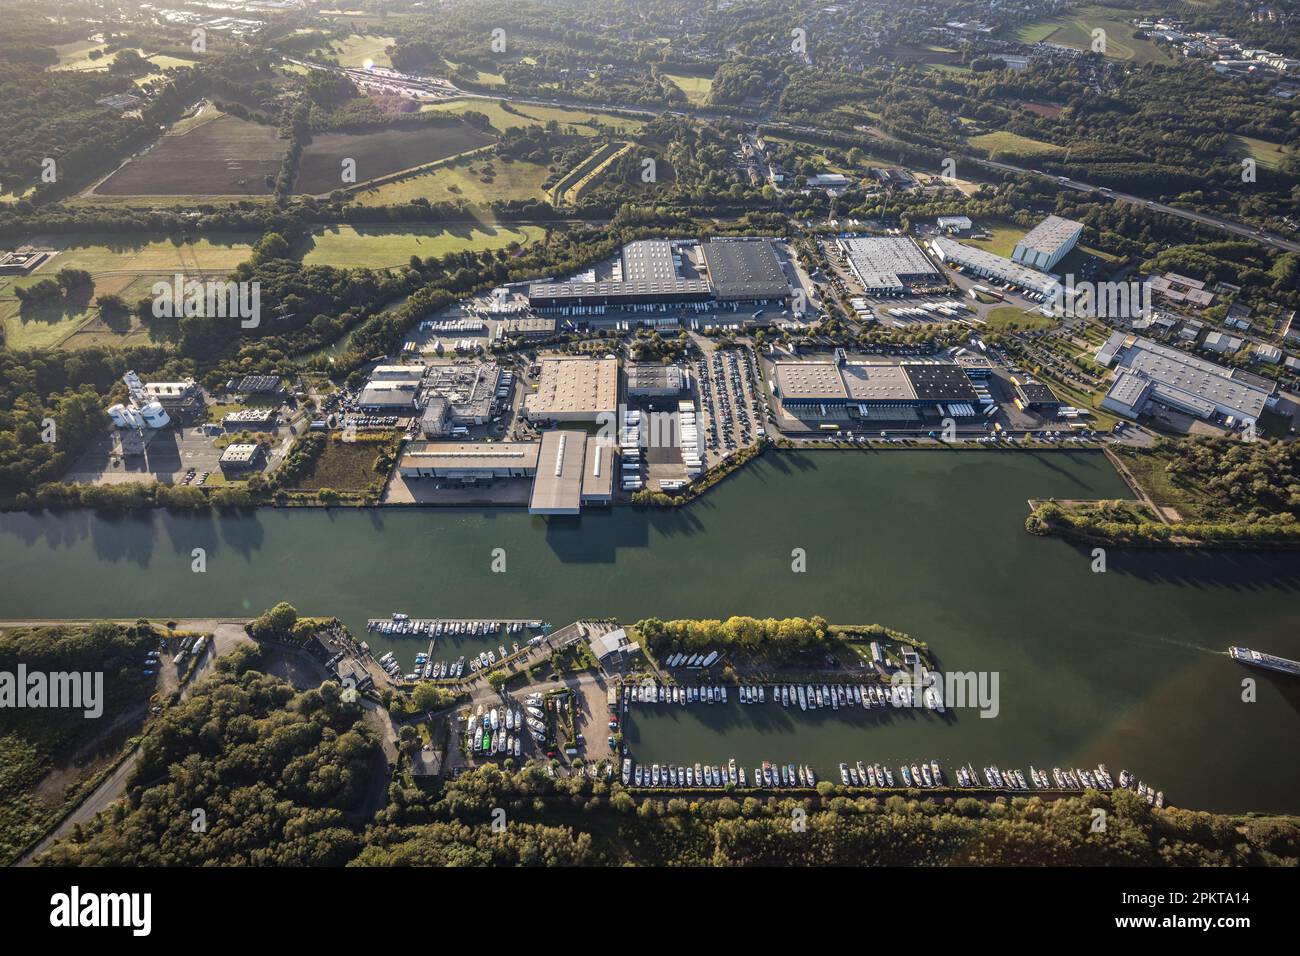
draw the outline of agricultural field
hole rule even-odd
[[[1256,160],[1258,166],[1269,169],[1279,169],[1287,156],[1285,144],[1279,144],[1256,138],[1239,135],[1235,137],[1240,147],[1242,157],[1250,156]]]
[[[987,156],[993,157],[1000,153],[1022,156],[1035,156],[1055,153],[1061,150],[1059,146],[1006,131],[997,131],[970,137],[967,141],[970,145],[984,151]]]
[[[709,101],[713,84],[712,77],[691,76],[679,74],[666,73],[661,74],[682,90],[689,102],[695,105],[706,105]]]
[[[334,39],[312,51],[311,55],[320,59],[334,62],[343,67],[352,68],[360,68],[369,63],[374,66],[391,67],[392,63],[386,49],[394,45],[395,39],[390,36],[381,36],[370,34],[352,34],[342,39]]]
[[[577,202],[587,190],[593,186],[610,166],[621,156],[631,149],[631,144],[615,142],[603,145],[599,149],[572,169],[551,188],[550,193],[554,203],[566,202],[571,204]]]
[[[491,144],[494,140],[491,135],[465,123],[413,128],[395,128],[363,133],[332,133],[313,136],[302,152],[295,191],[301,194],[325,194],[348,185],[341,180],[343,159],[355,160],[356,182],[363,182],[426,165]]]
[[[121,346],[146,341],[149,335],[136,318],[119,317],[106,322],[94,305],[95,296],[117,293],[129,304],[150,294],[154,282],[171,279],[176,273],[224,275],[249,256],[256,234],[210,234],[198,240],[182,241],[159,234],[144,234],[107,243],[99,236],[90,234],[54,237],[36,236],[25,243],[35,248],[62,250],[28,276],[0,279],[0,322],[4,325],[5,345],[10,348],[81,347],[92,344]],[[86,290],[61,303],[21,308],[14,291],[53,276],[63,268],[83,269],[93,274],[93,290]]]
[[[87,40],[58,45],[55,49],[59,56],[59,62],[49,69],[83,72],[106,71],[122,50],[116,50],[111,53],[104,53],[108,45]],[[135,47],[135,52],[153,64],[160,70],[172,67],[193,65],[193,59],[179,57],[171,54],[157,53],[147,53],[145,49]]]
[[[277,129],[223,114],[208,106],[204,112],[211,115],[201,122],[190,122],[167,133],[152,148],[130,160],[93,189],[88,196],[269,196],[287,151],[287,142],[280,138]]]
[[[435,111],[457,113],[472,111],[486,115],[492,129],[499,133],[509,128],[543,125],[553,120],[563,128],[572,127],[575,132],[582,135],[595,135],[594,123],[611,127],[621,134],[635,134],[645,125],[643,121],[590,110],[581,110],[511,103],[509,109],[503,108],[498,101],[453,99],[422,105],[421,111]]]
[[[1085,51],[1091,50],[1093,42],[1093,29],[1105,30],[1105,57],[1112,59],[1133,62],[1137,64],[1167,64],[1175,62],[1172,56],[1152,41],[1134,38],[1135,27],[1127,21],[1125,11],[1105,6],[1084,6],[1049,20],[1033,23],[1021,28],[1016,37],[1023,43],[1049,42]]]
[[[304,243],[300,253],[304,265],[329,265],[341,268],[397,268],[406,266],[413,254],[422,258],[441,256],[453,251],[503,248],[513,242],[524,244],[540,239],[544,233],[543,227],[478,224],[414,226],[365,226],[333,225],[317,229]]]
[[[403,204],[422,197],[433,203],[462,201],[476,207],[485,207],[493,201],[538,200],[545,198],[544,183],[550,174],[549,166],[516,160],[507,162],[496,156],[475,156],[453,160],[437,167],[378,185],[366,187],[354,194],[353,202],[363,206]]]

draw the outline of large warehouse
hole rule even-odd
[[[1230,369],[1141,337],[1116,332],[1098,350],[1096,359],[1103,364],[1114,364],[1116,371],[1114,382],[1102,402],[1103,408],[1136,419],[1152,400],[1203,419],[1209,419],[1216,415],[1231,416],[1241,423],[1257,421],[1273,395],[1275,384],[1244,371]]]
[[[791,290],[771,242],[759,239],[715,239],[700,244],[708,274],[709,283],[718,302],[750,302],[754,303],[778,301],[790,297]]]
[[[840,362],[778,362],[774,364],[774,391],[784,407],[793,408],[827,405],[855,405],[885,407],[912,407],[936,406],[941,403],[977,404],[978,397],[965,371],[955,363],[944,361],[889,362],[885,361]]]
[[[1053,215],[1049,215],[1018,242],[1011,256],[1012,260],[1043,271],[1050,270],[1074,248],[1083,230],[1082,223]]]
[[[771,241],[759,239],[721,239],[698,243],[688,240],[644,240],[626,244],[614,266],[613,277],[594,281],[539,282],[528,285],[529,307],[541,313],[585,314],[602,313],[609,308],[631,311],[659,310],[668,305],[704,305],[715,302],[773,302],[789,298],[791,291]],[[690,252],[697,249],[703,261],[699,266],[687,258]]]
[[[525,398],[524,411],[530,421],[580,421],[595,422],[607,415],[612,417],[618,405],[618,361],[614,358],[558,357],[541,359],[538,390]]]
[[[868,295],[902,295],[914,288],[931,288],[945,285],[942,274],[914,240],[906,237],[849,237],[837,239],[840,251],[858,280]]]
[[[936,237],[930,240],[931,248],[940,260],[952,266],[963,268],[979,276],[989,278],[1001,283],[1009,283],[1040,296],[1046,301],[1054,301],[1059,294],[1060,284],[1055,277],[1028,267],[1006,258],[946,237]]]

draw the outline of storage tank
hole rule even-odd
[[[129,406],[125,408],[125,414],[127,419],[127,423],[125,427],[139,429],[144,427],[145,423],[144,419],[139,410],[133,406]]]
[[[118,403],[110,407],[107,411],[114,425],[120,428],[130,427],[130,419],[125,405]]]
[[[170,421],[168,414],[159,402],[154,401],[146,404],[140,411],[145,424],[150,428],[155,429],[165,427]]]

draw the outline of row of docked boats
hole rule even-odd
[[[935,685],[924,687],[919,702],[914,685],[844,684],[820,684],[735,685],[731,688],[741,704],[761,704],[770,701],[785,707],[797,707],[805,711],[828,707],[834,710],[842,708],[912,707],[923,706],[939,711],[943,710],[942,694]],[[650,681],[624,686],[623,703],[660,703],[675,704],[728,702],[728,686],[704,684],[690,686],[666,685]]]
[[[521,634],[525,629],[540,629],[544,623],[540,621],[465,620],[459,619],[412,619],[404,613],[395,613],[388,619],[370,619],[367,623],[367,631],[389,635],[422,635],[431,637],[448,636],[483,636],[496,634],[504,630],[509,635]]]
[[[805,765],[764,763],[752,769],[752,775],[732,757],[726,764],[715,765],[635,764],[631,757],[624,757],[620,775],[623,785],[650,788],[741,788],[814,787],[817,779],[811,767]]]
[[[547,729],[543,697],[539,694],[532,694],[525,698],[522,708],[516,705],[487,708],[481,703],[468,719],[466,734],[466,752],[476,755],[509,755],[520,756],[522,752],[522,738],[525,731],[539,744],[545,743]]]
[[[895,786],[895,778],[891,768],[878,764],[866,765],[860,760],[854,764],[840,763],[839,768],[842,783],[849,786],[862,786],[884,788],[891,788]],[[901,768],[902,773],[911,779],[911,773],[920,776],[920,771],[914,763],[911,768],[905,767]],[[932,763],[933,770],[926,768],[927,774],[942,777],[937,763]]]

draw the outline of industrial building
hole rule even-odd
[[[858,281],[869,295],[904,295],[914,290],[929,289],[946,285],[942,274],[916,242],[909,237],[846,237],[837,240],[840,251]]]
[[[1271,403],[1276,386],[1270,381],[1243,371],[1230,369],[1141,337],[1115,331],[1097,351],[1098,363],[1115,366],[1115,378],[1102,403],[1103,408],[1135,419],[1154,401],[1203,419],[1221,415],[1242,423],[1255,422]]]
[[[766,303],[786,300],[792,294],[770,239],[718,239],[699,243],[688,240],[642,240],[625,245],[609,279],[596,279],[594,273],[566,282],[538,282],[528,285],[528,305],[538,313],[602,314],[609,309],[629,311],[661,311],[667,307],[694,305],[702,309],[714,303]],[[688,259],[689,250],[699,249],[702,267]]]
[[[228,477],[232,476],[243,475],[251,471],[261,470],[266,461],[265,450],[261,444],[245,442],[243,443],[232,443],[225,448],[219,460],[219,466],[223,474]]]
[[[762,303],[780,301],[790,297],[791,290],[771,241],[759,239],[715,239],[700,244],[714,296],[718,302],[739,302]]]
[[[980,276],[1016,286],[1041,297],[1046,301],[1055,301],[1059,298],[1061,286],[1055,277],[1025,266],[1006,258],[946,237],[936,237],[930,241],[931,249],[940,260],[953,267],[959,267]]]
[[[613,478],[618,464],[613,441],[576,430],[557,429],[542,434],[536,471],[528,508],[530,513],[544,515],[578,515],[583,504],[612,505],[614,491]]]
[[[364,387],[357,400],[358,405],[364,412],[380,414],[408,414],[416,411],[420,385],[420,380],[406,380],[404,381],[371,381]]]
[[[936,221],[936,225],[941,231],[948,232],[959,232],[972,230],[973,226],[972,220],[968,217],[964,216],[939,216]]]
[[[524,399],[524,413],[530,421],[597,421],[603,416],[612,416],[618,404],[618,362],[616,358],[557,357],[541,359],[537,391]]]
[[[1054,413],[1061,407],[1061,402],[1047,385],[1036,380],[1013,377],[1011,380],[1015,388],[1016,394],[1016,402],[1022,410],[1031,410]]]
[[[635,398],[675,397],[687,387],[688,377],[680,366],[645,363],[630,364],[626,370],[626,389],[628,397]]]
[[[483,443],[461,442],[412,442],[404,448],[398,462],[398,472],[404,479],[423,478],[435,478],[468,483],[504,478],[530,477],[536,473],[540,445],[536,442],[505,442]]]
[[[943,403],[974,404],[978,401],[977,394],[965,371],[955,363],[946,361],[891,362],[887,361],[845,361],[831,362],[778,362],[774,364],[773,391],[785,408],[842,405],[884,408],[919,408]]]
[[[225,415],[222,419],[222,428],[227,431],[255,430],[268,431],[277,424],[279,416],[278,410],[270,407],[249,407]]]
[[[1083,229],[1082,223],[1053,215],[1049,215],[1025,235],[1016,245],[1011,257],[1013,261],[1044,271],[1052,269],[1075,247]]]

